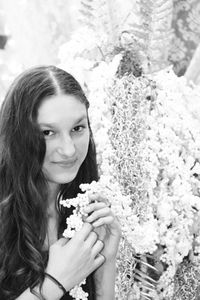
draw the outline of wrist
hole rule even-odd
[[[114,259],[107,260],[97,269],[96,269],[94,273],[94,277],[97,282],[101,282],[102,278],[107,274],[111,272],[111,273],[115,273],[116,271],[116,258],[112,258]]]
[[[113,259],[106,262],[102,265],[95,271],[94,276],[96,291],[96,299],[99,300],[114,300],[115,298],[115,288],[116,268],[116,259]]]
[[[64,293],[60,287],[48,277],[46,275],[43,283],[41,291],[45,298],[45,299],[50,300],[59,300],[64,294]]]

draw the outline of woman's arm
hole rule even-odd
[[[42,294],[46,300],[59,300],[63,295],[63,293],[61,289],[48,278],[46,277],[43,283],[41,293],[42,291]],[[18,298],[17,296],[16,300],[38,300],[39,298],[30,291],[30,288],[27,288]],[[35,292],[39,294],[39,288],[37,285],[34,289]]]
[[[85,222],[81,230],[75,233],[75,235],[69,240],[65,238],[61,238],[56,242],[50,246],[49,251],[49,257],[47,267],[45,271],[47,273],[56,279],[64,288],[67,291],[71,290],[74,286],[78,284],[90,274],[93,272],[103,264],[105,260],[104,256],[100,253],[103,247],[103,242],[97,239],[97,234],[93,232],[93,228],[91,224]],[[63,294],[62,289],[54,282],[47,276],[45,276],[45,279],[42,285],[42,293],[47,300],[57,300],[61,298]],[[38,300],[38,297],[31,293],[29,288],[19,296],[16,300]],[[40,288],[36,287],[35,291],[38,292]]]
[[[95,271],[94,276],[96,291],[96,300],[114,300],[115,298],[115,288],[116,268],[116,261],[114,258],[114,260],[107,262],[106,262],[100,267]]]

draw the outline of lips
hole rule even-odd
[[[77,159],[73,160],[69,160],[65,161],[66,160],[61,161],[57,161],[53,163],[63,167],[71,167],[76,163]]]

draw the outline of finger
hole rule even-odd
[[[83,226],[80,231],[76,232],[74,237],[80,238],[82,240],[86,240],[91,231],[92,231],[93,227],[90,223],[86,222],[83,225]]]
[[[89,193],[89,198],[91,203],[96,201],[99,202],[104,202],[107,206],[109,203],[109,202],[107,198],[101,194],[99,193],[91,193],[90,195]]]
[[[92,231],[92,233],[91,231],[86,240],[87,244],[88,242],[89,247],[93,246],[96,242],[98,238],[98,236],[96,232]]]
[[[106,204],[105,202],[94,202],[96,203],[92,203],[88,205],[88,206],[84,208],[84,210],[86,213],[90,213],[94,211],[108,206]]]
[[[98,239],[94,245],[92,249],[92,255],[95,257],[101,252],[104,247],[104,242]]]
[[[95,268],[93,269],[96,269],[104,263],[106,259],[105,256],[99,253],[96,257],[95,260],[95,267],[94,265]]]
[[[107,207],[104,207],[100,209],[94,211],[90,216],[86,218],[86,222],[93,222],[98,219],[102,217],[103,217],[107,216],[111,214],[111,212],[110,208],[106,206]]]
[[[91,202],[92,201],[96,201],[101,197],[100,193],[96,192],[91,192],[93,193],[89,193],[88,196]]]
[[[111,214],[110,216],[104,217],[99,219],[93,223],[91,224],[95,227],[98,227],[99,226],[112,224],[114,222],[114,218]]]
[[[61,238],[54,243],[54,244],[59,246],[63,246],[70,240],[68,238],[63,237]]]
[[[96,200],[97,202],[101,202],[107,204],[105,205],[110,206],[110,204],[109,200],[105,197],[104,197],[101,195],[100,194]]]
[[[98,239],[103,241],[104,243],[105,237],[106,239],[108,228],[107,230],[106,226],[98,226],[100,227],[95,227],[94,226],[93,231],[97,233],[98,237]]]

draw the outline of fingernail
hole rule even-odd
[[[94,222],[93,225],[95,227],[99,226],[98,225],[98,222]]]
[[[84,210],[87,214],[90,210],[88,207],[85,207]]]

